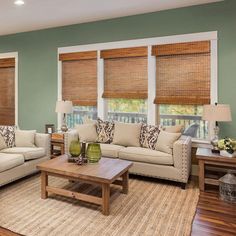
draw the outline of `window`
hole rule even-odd
[[[132,123],[137,122],[147,122],[147,96],[148,98],[147,89],[148,84],[147,77],[147,47],[141,47],[137,48],[127,48],[121,49],[105,50],[101,52],[101,56],[104,60],[104,89],[103,98],[106,98],[108,102],[108,119],[113,120]]]
[[[68,116],[68,126],[72,127],[77,123],[81,123],[85,117],[96,119],[98,111],[100,118],[125,122],[147,122],[151,124],[177,125],[182,124],[186,131],[189,126],[198,128],[194,132],[194,137],[203,139],[208,138],[209,131],[207,126],[212,127],[206,122],[201,120],[202,109],[204,104],[217,101],[217,32],[207,32],[187,35],[139,39],[123,41],[73,46],[74,47],[59,48],[59,56],[61,63],[58,68],[62,70],[61,78],[62,82],[62,96],[58,99],[67,98],[73,100],[74,108],[74,114]],[[182,38],[185,43],[178,43]],[[196,37],[199,41],[193,42]],[[75,52],[67,53],[72,50]]]
[[[85,117],[96,119],[97,115],[97,55],[97,51],[90,51],[88,52],[82,52],[74,53],[60,54],[60,59],[62,62],[62,100],[69,100],[73,102],[73,114],[67,115],[67,123],[68,127],[72,128],[76,124],[82,123]]]
[[[208,133],[207,124],[203,121],[201,121],[202,105],[210,103],[210,41],[202,41],[204,42],[184,43],[173,44],[154,46],[152,51],[153,55],[156,55],[156,97],[154,103],[159,106],[157,117],[158,116],[161,124],[168,125],[172,125],[179,124],[183,125],[186,129],[191,125],[192,129],[191,136],[199,138],[206,138]]]
[[[15,59],[13,58],[7,58],[5,59],[0,59],[0,111],[0,125],[15,125]]]
[[[203,106],[199,105],[159,105],[159,114],[160,124],[164,126],[181,125],[186,129],[192,125],[194,124],[196,128],[192,130],[192,136],[195,137],[202,139],[206,139],[208,136],[208,126],[207,122],[201,119],[203,110]]]
[[[143,99],[108,99],[108,119],[111,120],[122,122],[131,123],[138,123],[142,122],[146,123],[147,121],[147,100]]]
[[[67,114],[67,124],[68,128],[72,128],[77,124],[82,124],[84,120],[84,119],[88,118],[89,119],[96,120],[97,118],[97,107],[95,106],[73,106],[73,114]]]

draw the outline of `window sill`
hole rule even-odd
[[[210,141],[211,140],[206,140],[196,139],[192,139],[192,147],[196,147],[196,148],[200,147],[207,148],[211,148],[212,147]]]

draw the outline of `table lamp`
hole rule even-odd
[[[204,105],[203,108],[203,114],[202,119],[207,121],[211,121],[215,122],[214,135],[215,136],[211,139],[211,143],[213,147],[212,152],[218,153],[219,151],[218,147],[219,133],[219,129],[218,122],[227,122],[232,121],[230,106],[226,104],[219,104],[215,103],[214,105]]]
[[[71,101],[57,101],[56,106],[55,112],[56,111],[58,113],[62,113],[63,115],[63,122],[61,127],[61,131],[65,132],[69,129],[68,128],[66,124],[66,114],[69,114],[73,112],[73,106]]]

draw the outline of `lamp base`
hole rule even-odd
[[[63,132],[67,132],[68,130],[68,128],[66,124],[63,124],[61,127],[61,131]]]
[[[212,153],[220,153],[220,151],[218,147],[219,135],[219,129],[218,124],[216,121],[216,125],[214,129],[214,136],[211,140],[212,148]]]

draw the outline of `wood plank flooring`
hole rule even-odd
[[[236,236],[236,204],[227,203],[219,199],[218,193],[214,191],[215,192],[201,192],[200,196],[195,217],[193,222],[192,229],[192,236]]]
[[[0,236],[21,236],[21,235],[8,230],[1,227],[0,228]]]
[[[236,204],[231,204],[220,200],[218,196],[218,192],[214,191],[208,192],[201,192],[200,196],[195,217],[193,221],[192,230],[191,236],[236,236]],[[0,227],[0,236],[18,236],[20,235],[7,230]]]

